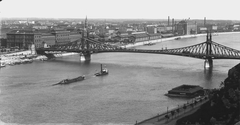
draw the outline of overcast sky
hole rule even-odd
[[[167,19],[167,17],[178,19],[202,19],[205,17],[208,19],[213,19],[236,20],[240,20],[240,7],[239,0],[3,0],[0,3],[0,17],[22,17],[26,18],[35,17],[58,18],[83,18],[88,17],[88,19],[95,18],[101,18],[106,19],[110,18],[139,19]]]

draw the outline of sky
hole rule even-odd
[[[0,17],[7,18],[12,18],[10,17],[19,18],[19,17],[28,18],[34,17],[41,18],[83,18],[88,17],[88,19],[94,18],[109,19],[167,19],[169,15],[170,18],[179,19],[202,19],[205,17],[208,19],[235,20],[240,20],[240,15],[238,14],[240,11],[240,7],[239,0],[3,0],[0,3]]]

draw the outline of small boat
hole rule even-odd
[[[65,79],[61,81],[58,83],[52,85],[52,86],[57,85],[64,85],[69,84],[74,82],[81,81],[85,79],[85,76],[83,75],[84,76],[80,76],[75,78],[69,79]]]
[[[157,43],[148,42],[150,43],[146,43],[143,45],[149,45],[147,46],[155,45]]]
[[[177,40],[181,39],[181,37],[176,37],[175,40]]]
[[[176,87],[169,91],[167,92],[169,93],[165,94],[166,96],[173,97],[178,97],[193,98],[199,96],[200,96],[204,95],[205,91],[203,88],[197,85],[183,85]]]
[[[15,63],[16,64],[18,65],[22,63],[20,60],[16,60]]]
[[[13,66],[15,65],[15,62],[12,62],[8,65]]]
[[[42,58],[39,60],[43,61],[47,61],[49,59],[45,58]]]
[[[100,76],[107,75],[108,74],[108,70],[106,68],[102,68],[102,64],[101,63],[101,68],[100,72],[95,73],[95,76]]]
[[[0,63],[0,68],[7,66],[6,65],[5,63],[1,62]]]

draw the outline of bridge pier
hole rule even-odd
[[[213,66],[213,60],[211,59],[205,59],[204,64],[204,68],[212,68]]]
[[[91,59],[91,53],[89,52],[85,52],[87,53],[80,53],[80,61],[90,61]]]

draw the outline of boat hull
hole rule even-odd
[[[187,95],[173,94],[165,94],[165,96],[171,97],[175,97],[188,98],[193,98],[198,96],[200,95]]]
[[[60,83],[52,84],[55,85],[65,85],[69,84],[80,81],[84,80],[86,78],[83,76],[79,76],[79,77],[71,79],[65,79],[59,82]]]
[[[109,72],[105,73],[95,73],[95,76],[101,76],[109,74],[107,73]]]

